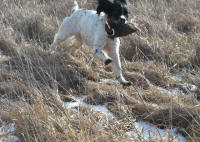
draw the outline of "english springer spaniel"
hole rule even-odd
[[[62,23],[57,33],[54,38],[53,44],[49,51],[51,53],[55,51],[57,44],[74,34],[81,46],[83,40],[88,46],[93,47],[94,54],[106,64],[106,65],[112,62],[113,67],[116,77],[121,84],[128,86],[132,84],[123,77],[121,65],[119,53],[120,41],[118,37],[110,38],[110,36],[114,36],[115,32],[108,24],[112,22],[116,24],[125,24],[128,18],[128,10],[127,5],[125,0],[98,0],[98,6],[96,11],[92,10],[83,9],[79,9],[78,3],[75,1],[72,8],[72,12],[71,16],[65,18]],[[105,30],[106,24],[109,28],[109,30]]]

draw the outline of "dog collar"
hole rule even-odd
[[[111,22],[108,18],[108,22],[107,20],[105,26],[105,31],[106,31],[109,38],[114,39],[115,35],[115,31],[114,28],[111,27],[109,23],[111,23]]]

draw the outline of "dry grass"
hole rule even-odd
[[[16,135],[23,142],[27,141],[33,142],[37,141],[44,142],[80,141],[82,142],[95,141],[99,142],[110,141],[149,141],[142,138],[132,138],[124,134],[132,128],[132,123],[136,120],[144,120],[149,122],[160,128],[179,128],[179,132],[183,135],[190,141],[200,141],[200,109],[199,105],[200,95],[200,76],[199,69],[200,61],[199,57],[200,47],[199,41],[200,35],[200,21],[199,10],[200,4],[198,0],[139,0],[129,1],[131,15],[130,16],[135,24],[140,28],[140,32],[134,34],[121,39],[122,44],[120,49],[123,69],[126,78],[134,84],[130,87],[124,87],[118,83],[101,82],[101,79],[114,79],[114,76],[109,67],[105,67],[102,62],[93,57],[92,50],[85,46],[78,48],[74,48],[74,43],[73,38],[59,45],[57,52],[53,55],[49,55],[46,51],[49,47],[58,28],[63,18],[69,15],[70,13],[73,0],[59,0],[55,1],[51,0],[8,0],[0,3],[0,50],[3,54],[11,57],[10,61],[5,61],[0,57],[0,68],[7,64],[5,71],[0,69],[0,94],[1,98],[10,100],[5,102],[0,101],[0,106],[1,120],[6,123],[14,122],[16,131],[5,135]],[[83,102],[93,105],[103,105],[107,107],[109,111],[113,113],[113,117],[106,117],[99,112],[83,106],[76,107],[71,109],[65,106],[64,102],[71,102],[75,101],[75,96],[86,96]],[[92,9],[96,8],[96,2],[92,0],[77,0],[81,7]],[[192,91],[183,87],[182,83],[188,83],[196,85],[197,89]],[[173,78],[177,75],[181,75],[183,79],[177,80]],[[173,91],[177,89],[178,87],[179,91]]]

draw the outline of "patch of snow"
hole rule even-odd
[[[7,104],[15,106],[18,104],[16,102],[9,100],[5,98],[1,98],[0,100],[0,104],[1,103]]]
[[[184,93],[181,89],[177,88],[172,89],[168,90],[161,87],[157,87],[157,90],[158,88],[161,92],[166,94],[170,96],[176,96],[182,94],[186,96],[190,97],[194,96],[192,94],[193,91],[194,93],[197,89],[198,88],[194,85],[190,85],[190,87],[189,85],[190,89],[187,87],[186,86],[187,85],[189,84],[185,84],[185,86],[186,87],[182,86],[184,84],[180,85],[188,92],[186,93]]]
[[[178,83],[178,85],[179,85],[183,88],[185,88],[183,89],[188,92],[186,93],[189,95],[191,95],[191,92],[193,92],[197,91],[198,87],[195,85],[188,83]],[[178,81],[182,81],[183,80],[183,76],[181,75],[176,75],[172,77],[173,80]]]
[[[150,60],[146,61],[138,61],[134,63],[140,64],[146,66],[151,65],[157,62],[155,61],[157,60]]]
[[[144,138],[146,140],[161,140],[166,142],[170,141],[177,142],[186,142],[186,139],[181,135],[177,133],[177,129],[175,128],[171,129],[173,130],[167,129],[160,129],[151,124],[142,121],[138,121],[133,124],[133,130],[128,132],[127,131],[127,136],[128,135],[134,138]]]
[[[11,57],[3,55],[2,51],[0,51],[0,60],[3,61],[7,61],[11,59]],[[0,67],[0,71],[4,72],[8,71],[7,70],[8,65],[6,64],[1,64]]]
[[[168,142],[168,141],[179,142],[186,142],[186,140],[184,137],[177,133],[177,129],[175,128],[171,129],[173,130],[167,129],[160,129],[151,124],[142,121],[138,121],[133,124],[133,130],[126,133],[129,136],[134,138],[138,138],[140,137],[145,139],[146,140],[156,140],[160,139],[160,140]],[[90,108],[91,109],[95,111],[101,112],[103,114],[108,117],[112,116],[113,118],[113,114],[103,105],[90,105],[83,102],[84,97],[77,97],[75,98],[76,102],[66,102],[65,104],[67,108],[72,108],[81,106]]]
[[[118,83],[118,81],[113,79],[109,79],[103,78],[105,79],[100,79],[100,82],[103,83],[107,83],[111,84]]]
[[[95,111],[97,111],[105,115],[106,116],[113,116],[111,112],[105,107],[107,106],[101,105],[93,105],[85,104],[87,103],[83,102],[83,98],[84,100],[85,96],[83,97],[77,97],[75,98],[76,102],[65,102],[66,107],[69,108],[79,107],[80,106],[87,107]]]
[[[11,57],[3,55],[2,51],[0,51],[0,59],[4,60],[2,61],[7,61],[11,59]]]
[[[15,124],[14,123],[10,123],[6,125],[3,125],[0,129],[0,135],[11,133],[15,131]],[[20,141],[18,137],[12,135],[8,135],[4,137],[2,137],[0,138],[0,142],[19,142]]]
[[[138,92],[137,93],[141,94],[145,92],[147,90],[145,90],[141,87],[135,87],[134,85],[134,89]]]
[[[0,139],[0,142],[20,142],[19,138],[15,136],[11,136],[13,135],[9,136],[8,136]]]
[[[172,79],[178,81],[182,81],[183,80],[183,76],[181,75],[176,75],[172,77]]]
[[[7,64],[3,64],[2,66],[1,64],[0,71],[5,72],[7,71],[8,65]]]
[[[162,93],[169,95],[176,95],[178,90],[176,89],[171,90],[171,91],[161,87],[157,87],[158,90]]]
[[[108,72],[104,69],[102,68],[98,69],[102,72],[106,73]]]
[[[6,133],[13,132],[15,129],[15,124],[14,123],[10,123],[7,125],[5,125],[0,128],[1,133]]]
[[[179,85],[183,86],[182,87],[189,91],[193,92],[197,91],[198,87],[195,85],[187,83],[184,83]]]

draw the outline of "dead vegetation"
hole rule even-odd
[[[198,33],[198,31],[200,27],[199,28],[200,21],[195,15],[189,14],[185,13],[187,14],[181,13],[176,13],[172,15],[169,18],[169,22],[173,23],[176,29],[180,32],[186,33],[186,34],[197,31]]]
[[[124,87],[117,82],[102,81],[102,79],[115,79],[110,67],[105,67],[102,62],[95,58],[91,50],[84,45],[78,48],[73,48],[73,38],[62,43],[55,54],[49,55],[46,51],[49,47],[58,28],[63,18],[70,14],[72,4],[74,0],[59,0],[55,1],[49,0],[32,0],[28,1],[24,0],[10,0],[0,4],[0,29],[1,33],[0,38],[0,50],[2,54],[11,57],[10,60],[4,61],[2,56],[0,56],[0,67],[6,66],[6,71],[0,69],[0,97],[9,101],[0,101],[0,105],[1,121],[8,123],[15,123],[16,130],[9,135],[15,135],[22,141],[51,141],[119,141],[133,141],[130,137],[125,135],[126,132],[132,129],[132,122],[140,120],[146,121],[160,128],[179,128],[178,132],[185,136],[188,141],[200,141],[200,119],[199,102],[200,98],[199,61],[199,40],[200,36],[199,23],[198,1],[182,0],[183,1],[160,0],[154,1],[140,0],[129,1],[133,22],[139,27],[140,31],[121,40],[122,45],[120,49],[123,69],[126,78],[134,84],[130,87]],[[95,105],[104,105],[114,116],[105,118],[101,113],[90,108],[82,106],[71,108],[67,108],[64,102],[76,102],[76,96],[86,96],[83,100],[86,104]],[[82,1],[78,0],[80,7],[92,9],[96,8],[96,2],[89,0]],[[197,89],[187,88],[183,87],[184,83],[195,85]],[[183,77],[180,79],[175,78],[177,74]],[[134,141],[141,141],[139,138],[135,138]]]

